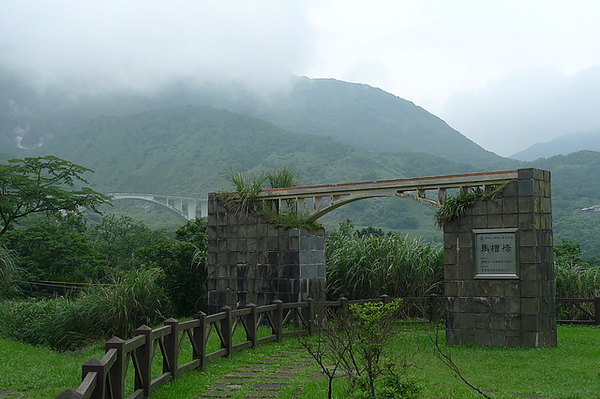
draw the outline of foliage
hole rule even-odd
[[[134,221],[131,217],[122,215],[118,217],[113,214],[104,215],[100,223],[92,228],[90,232],[91,238],[97,251],[101,253],[105,260],[105,266],[110,269],[123,270],[130,270],[141,264],[140,253],[141,249],[151,247],[157,245],[169,244],[174,241],[167,231],[163,230],[153,230],[147,227],[144,223]]]
[[[45,345],[58,350],[70,350],[79,348],[91,342],[115,335],[126,337],[142,324],[152,325],[162,318],[162,314],[168,310],[165,293],[158,284],[161,272],[156,269],[135,271],[114,280],[113,285],[97,286],[84,290],[75,298],[58,297],[53,299],[10,301],[5,301],[4,306],[0,308],[0,319],[4,321],[0,326],[0,335],[34,345]]]
[[[256,211],[258,206],[257,199],[258,193],[262,190],[262,186],[266,179],[266,176],[256,176],[258,175],[247,176],[242,173],[230,170],[227,175],[228,179],[233,183],[236,193],[234,194],[222,194],[220,198],[227,208],[228,207],[233,213],[250,213]]]
[[[474,189],[456,196],[448,196],[438,209],[436,212],[435,216],[438,227],[443,228],[443,226],[453,220],[458,220],[471,208],[477,203],[481,201],[486,201],[493,198],[497,195],[499,195],[508,183],[493,186],[491,190],[483,190],[479,188]]]
[[[206,267],[207,245],[206,230],[207,226],[205,221],[201,219],[196,219],[188,222],[177,230],[175,234],[179,241],[172,243],[166,243],[157,245],[141,250],[140,253],[146,263],[153,266],[158,267],[164,271],[163,275],[160,280],[160,284],[165,290],[173,305],[176,316],[191,316],[201,310],[206,311],[207,290],[206,285],[207,274]]]
[[[15,254],[0,244],[0,299],[15,295],[18,291],[15,281],[18,276],[19,271],[15,263]]]
[[[600,296],[600,266],[597,262],[597,259],[587,260],[583,260],[583,252],[579,243],[563,240],[561,244],[557,244],[554,248],[555,254],[555,270],[556,296],[560,298],[592,298]]]
[[[236,193],[221,193],[219,197],[220,203],[231,212],[245,214],[252,213],[266,217],[276,225],[285,228],[305,228],[309,230],[317,229],[322,227],[318,222],[306,222],[306,215],[298,215],[294,200],[286,200],[284,209],[279,209],[279,204],[274,202],[263,202],[258,199],[258,195],[262,191],[264,182],[267,182],[270,188],[280,188],[291,187],[297,184],[297,174],[289,168],[280,168],[270,172],[257,175],[247,176],[242,173],[230,171],[227,175],[235,187]]]
[[[276,188],[282,188],[293,187],[298,185],[298,174],[293,170],[287,167],[282,167],[266,174],[266,181],[268,184],[269,188],[275,189]]]
[[[346,223],[328,236],[326,244],[328,297],[335,298],[342,296],[352,299],[371,298],[385,294],[395,297],[409,296],[419,297],[440,293],[443,279],[443,251],[419,240],[413,240],[391,233],[384,236],[378,235],[360,235],[352,232],[351,224]]]
[[[401,300],[397,299],[389,303],[371,302],[350,305],[348,312],[343,309],[328,316],[324,306],[318,307],[317,317],[314,321],[316,329],[316,337],[300,339],[302,344],[317,362],[322,370],[329,378],[328,397],[332,398],[332,383],[338,370],[343,371],[348,383],[348,392],[352,397],[363,398],[417,398],[421,392],[415,381],[409,378],[407,372],[411,365],[406,361],[397,361],[403,356],[396,354],[393,362],[389,354],[388,340],[400,332],[396,327],[396,315],[401,306]],[[403,350],[396,348],[397,353]]]
[[[79,299],[87,311],[85,315],[89,318],[99,318],[99,330],[105,334],[123,337],[130,336],[141,324],[153,325],[162,320],[170,313],[170,304],[166,293],[160,282],[164,272],[155,268],[133,270],[122,276],[115,277],[112,284],[97,286],[85,291]]]
[[[34,213],[43,213],[61,216],[62,212],[79,212],[82,207],[95,210],[98,205],[108,203],[108,198],[102,194],[85,187],[74,189],[75,183],[88,183],[81,175],[92,170],[53,156],[45,156],[35,158],[11,159],[8,164],[0,164],[0,217],[2,224],[0,231],[0,237],[19,219]]]
[[[85,282],[101,279],[105,276],[106,271],[102,266],[101,255],[93,247],[85,232],[85,225],[80,217],[73,216],[57,219],[53,217],[39,217],[27,218],[27,223],[22,226],[8,231],[2,238],[4,245],[15,253],[15,263],[22,269],[23,278],[28,281],[50,281]]]

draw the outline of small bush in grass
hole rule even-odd
[[[396,327],[397,315],[403,301],[396,299],[389,303],[371,302],[350,305],[349,312],[340,311],[331,313],[321,304],[316,305],[316,314],[320,315],[313,320],[317,333],[312,337],[300,338],[300,342],[319,365],[324,374],[329,378],[328,397],[333,398],[333,381],[339,370],[347,378],[347,394],[356,398],[418,398],[422,389],[408,374],[408,370],[411,366],[406,358],[401,360],[396,356],[392,359],[390,355],[389,340],[400,332]]]

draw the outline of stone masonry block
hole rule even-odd
[[[534,194],[534,181],[532,180],[519,180],[518,183],[518,193],[519,197],[532,197]]]
[[[502,215],[502,223],[504,228],[510,228],[517,227],[518,225],[518,214],[516,213],[507,213]]]

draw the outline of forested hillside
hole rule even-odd
[[[252,173],[288,165],[298,171],[304,184],[331,183],[409,177],[422,175],[467,172],[475,169],[471,166],[445,160],[431,155],[410,153],[400,154],[374,154],[348,146],[322,136],[293,134],[264,121],[228,111],[199,106],[169,108],[129,116],[99,118],[47,141],[45,145],[31,152],[37,154],[52,154],[72,160],[96,171],[89,179],[99,190],[108,191],[171,193],[186,196],[201,196],[226,187],[225,173],[230,169]]]
[[[600,180],[597,175],[600,168],[600,152],[590,151],[581,151],[564,156],[560,155],[546,159],[540,159],[530,164],[534,167],[552,171],[552,197],[555,238],[568,240],[581,243],[586,255],[600,255],[600,242],[598,238],[600,234],[600,212],[581,210],[594,205],[600,205]]]

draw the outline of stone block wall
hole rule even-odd
[[[325,233],[323,229],[311,231],[295,228],[279,228],[263,217],[229,212],[218,203],[216,194],[209,194],[208,211],[208,313],[216,312],[225,305],[235,308],[243,307],[250,302],[259,305],[269,304],[277,299],[287,302],[301,301],[310,297],[314,299],[324,298],[326,286],[325,275]]]
[[[552,347],[557,345],[556,326],[550,172],[536,169],[520,169],[518,173],[518,179],[508,184],[500,195],[487,201],[480,201],[459,220],[447,224],[444,228],[445,292],[448,301],[446,327],[447,342],[451,344],[476,344],[489,346],[528,347]],[[474,267],[474,229],[515,229],[518,249],[517,260],[517,276],[513,278],[476,278]]]

